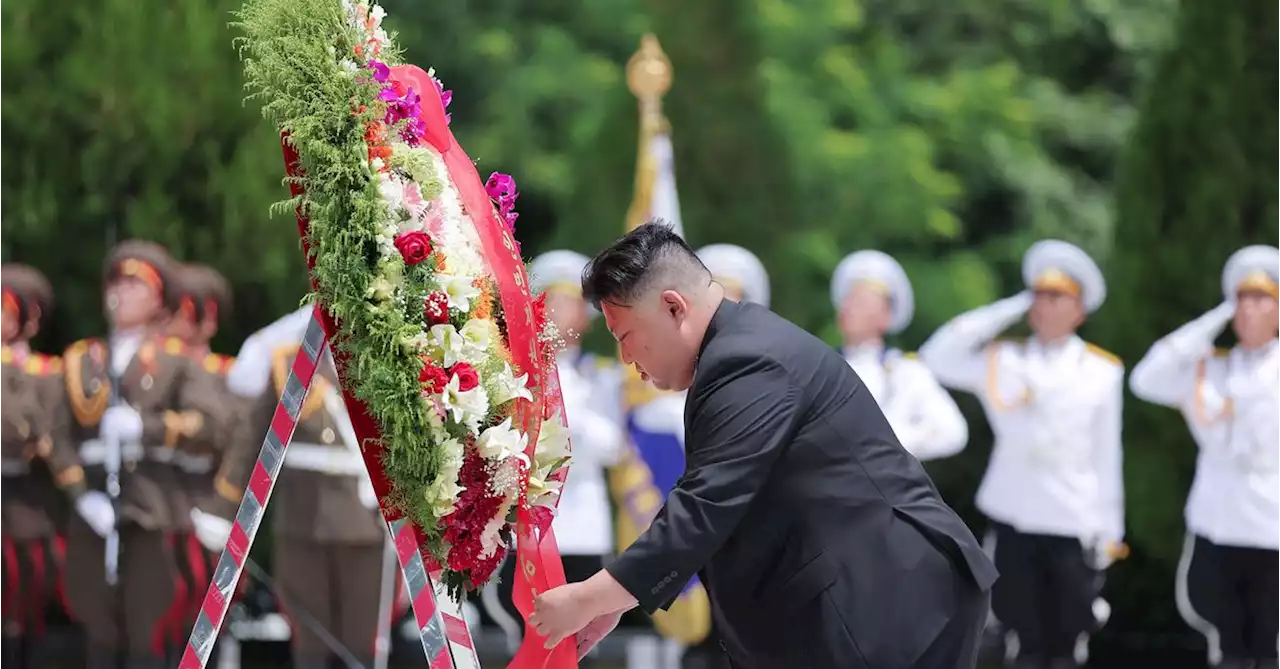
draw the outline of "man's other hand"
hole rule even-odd
[[[577,633],[576,638],[578,659],[582,659],[606,636],[619,624],[623,612],[620,611],[599,616],[593,620]]]

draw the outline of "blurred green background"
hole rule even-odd
[[[831,270],[847,252],[873,246],[898,256],[915,283],[918,316],[897,344],[912,349],[949,316],[1018,290],[1017,260],[1032,240],[1051,236],[1079,243],[1105,263],[1110,299],[1082,334],[1134,364],[1153,340],[1220,301],[1218,275],[1229,252],[1248,243],[1277,243],[1277,3],[1273,0],[933,0],[589,0],[385,1],[389,22],[413,62],[433,67],[454,94],[453,129],[482,170],[513,173],[521,187],[519,235],[527,258],[560,245],[591,253],[619,234],[630,199],[636,159],[637,113],[622,69],[644,33],[654,31],[675,66],[675,84],[667,97],[685,231],[693,245],[730,241],[757,252],[772,274],[775,311],[837,343],[827,286]],[[36,265],[52,278],[59,296],[55,323],[37,342],[48,351],[101,330],[99,284],[104,248],[114,240],[137,236],[164,242],[181,258],[213,263],[236,285],[236,308],[215,344],[233,354],[243,336],[294,306],[307,286],[293,220],[268,217],[268,206],[286,196],[277,134],[245,97],[229,20],[235,1],[9,0],[2,5],[2,258]],[[1173,574],[1182,535],[1182,506],[1193,469],[1194,448],[1180,417],[1127,398],[1126,477],[1131,558],[1109,572],[1107,594],[1115,610],[1095,652],[1176,649],[1199,643],[1173,610]],[[944,494],[980,529],[971,500],[989,451],[990,436],[975,402],[963,397],[974,437],[966,453],[930,466]]]

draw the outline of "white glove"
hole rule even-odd
[[[233,525],[232,522],[215,515],[202,512],[194,507],[190,514],[195,534],[201,545],[210,552],[220,552],[225,548]]]
[[[370,510],[375,510],[379,508],[379,502],[375,491],[370,480],[366,476],[361,483],[358,490],[359,500],[364,507]]]
[[[76,511],[95,533],[105,538],[116,525],[116,515],[110,497],[103,492],[92,490],[86,492],[76,499],[75,504]]]
[[[143,424],[141,416],[136,410],[128,406],[121,405],[107,408],[101,419],[99,430],[101,436],[108,439],[113,438],[123,443],[136,443],[141,439],[143,431]]]

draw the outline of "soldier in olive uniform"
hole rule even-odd
[[[276,579],[285,600],[280,603],[287,617],[291,606],[304,611],[367,667],[373,665],[378,620],[386,531],[337,382],[331,359],[326,353],[300,412],[299,420],[272,498]],[[227,379],[232,391],[254,402],[237,438],[236,451],[251,443],[254,456],[269,426],[311,312],[309,306],[261,330],[245,342]],[[293,665],[301,669],[324,668],[332,652],[310,626],[298,625],[291,616]],[[229,454],[231,463],[217,483],[220,489],[242,490],[255,459]]]
[[[33,268],[15,264],[3,266],[3,402],[3,460],[2,513],[4,577],[4,660],[19,663],[23,656],[33,668],[46,665],[50,647],[42,643],[47,606],[56,598],[61,570],[60,532],[65,525],[65,498],[58,486],[77,492],[83,492],[83,472],[76,464],[76,455],[65,440],[55,443],[51,437],[54,415],[50,408],[58,403],[61,386],[61,359],[30,350],[29,343],[53,308],[53,292],[46,278]]]
[[[238,416],[241,403],[226,389],[225,374],[234,358],[210,353],[209,341],[216,332],[218,314],[228,312],[230,294],[225,279],[213,269],[203,265],[181,264],[176,267],[172,293],[175,309],[166,329],[169,336],[181,339],[186,345],[185,353],[216,381],[223,416]],[[232,423],[227,423],[226,430],[219,434],[211,434],[212,440],[183,440],[173,458],[181,486],[175,490],[174,507],[176,513],[188,513],[195,507],[210,511],[220,510],[218,497],[214,490],[214,475],[223,451],[233,440]],[[179,650],[196,619],[218,557],[224,544],[203,546],[196,531],[177,532],[173,543],[184,585],[185,601],[172,617],[171,642]]]
[[[94,492],[107,489],[106,464],[114,451],[120,453],[119,494],[117,504],[82,512],[69,524],[67,552],[67,595],[75,615],[84,623],[90,667],[115,667],[116,654],[123,649],[129,669],[163,666],[167,627],[171,627],[180,581],[171,542],[172,532],[190,525],[186,514],[172,508],[180,485],[174,464],[176,449],[186,440],[208,440],[225,425],[216,382],[186,355],[184,342],[161,334],[170,315],[174,276],[173,262],[163,248],[147,242],[129,241],[116,246],[108,255],[105,280],[106,312],[112,331],[108,338],[77,341],[64,354],[66,405],[70,412],[62,438],[77,442],[88,485]],[[117,585],[108,585],[108,539],[118,535]]]

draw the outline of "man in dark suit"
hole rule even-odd
[[[612,629],[620,613],[637,605],[649,612],[669,605],[696,572],[706,586],[731,664],[748,668],[972,668],[996,571],[967,527],[943,501],[918,461],[902,448],[870,393],[843,359],[821,341],[761,306],[732,302],[681,238],[664,225],[650,222],[623,237],[593,259],[583,275],[584,294],[600,307],[626,361],[661,389],[689,389],[685,415],[687,470],[647,532],[604,570],[586,581],[547,591],[537,598],[531,622],[550,645],[576,633],[581,654]]]

